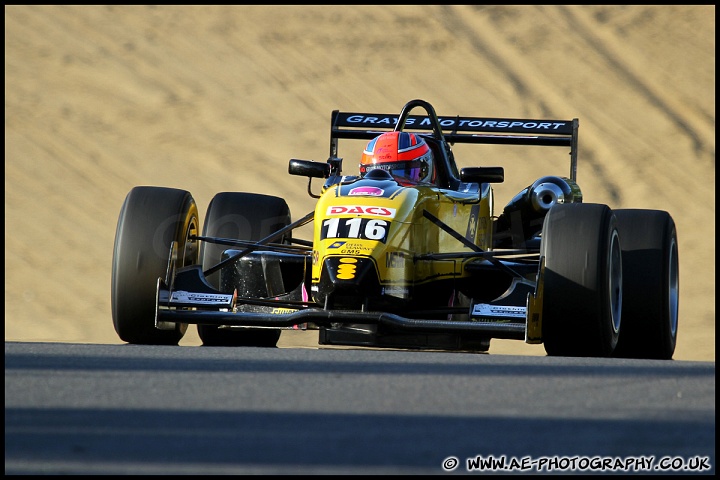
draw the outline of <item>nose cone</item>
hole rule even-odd
[[[345,308],[360,309],[368,298],[379,297],[381,293],[379,284],[377,268],[370,258],[363,258],[336,256],[325,258],[316,291],[313,292],[314,300],[318,303],[327,305],[328,303],[335,308]]]

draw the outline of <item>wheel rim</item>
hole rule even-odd
[[[610,313],[612,322],[612,326],[615,333],[619,332],[621,320],[622,298],[622,267],[621,252],[618,233],[615,229],[611,237],[608,281],[609,279],[609,297]]]
[[[669,311],[669,317],[671,334],[674,339],[677,331],[678,320],[679,292],[679,276],[677,250],[677,244],[674,238],[673,239],[670,248],[670,256],[669,273],[668,277],[669,281],[668,289]]]
[[[198,242],[197,237],[199,234],[198,221],[196,217],[192,217],[185,234],[183,245],[184,245],[182,255],[180,258],[182,259],[181,264],[182,267],[188,266],[197,263],[198,255]]]

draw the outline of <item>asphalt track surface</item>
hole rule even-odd
[[[715,473],[715,363],[554,357],[357,349],[173,347],[5,342],[5,474],[431,474],[490,473],[472,460],[505,459],[507,468],[492,473],[568,473],[574,465],[582,473]],[[692,469],[681,472],[666,469],[683,465]],[[513,459],[519,469],[509,471]]]

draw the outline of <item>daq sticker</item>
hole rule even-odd
[[[340,215],[376,216],[393,219],[396,213],[396,209],[387,207],[377,206],[349,205],[337,205],[328,207],[326,214],[329,216]]]

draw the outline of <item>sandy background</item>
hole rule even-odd
[[[220,191],[247,191],[285,196],[295,219],[312,210],[315,201],[306,194],[306,180],[286,174],[290,157],[326,161],[329,151],[329,122],[332,109],[395,114],[411,98],[431,101],[439,115],[492,116],[580,120],[578,180],[586,202],[605,203],[614,208],[649,208],[669,211],[677,224],[680,248],[680,325],[675,360],[715,361],[715,6],[250,6],[90,6],[5,6],[5,340],[122,344],[113,330],[110,308],[111,259],[117,217],[126,193],[135,185],[169,186],[189,190],[197,201],[202,220],[211,196]],[[561,148],[456,146],[458,166],[505,165],[507,181],[495,189],[499,210],[519,191],[544,174],[568,175],[569,158]],[[543,347],[512,341],[494,341],[489,352],[544,355]],[[362,143],[340,143],[346,174],[356,174]],[[283,335],[281,345],[305,344],[310,334]],[[191,326],[181,345],[200,345],[195,328]]]

